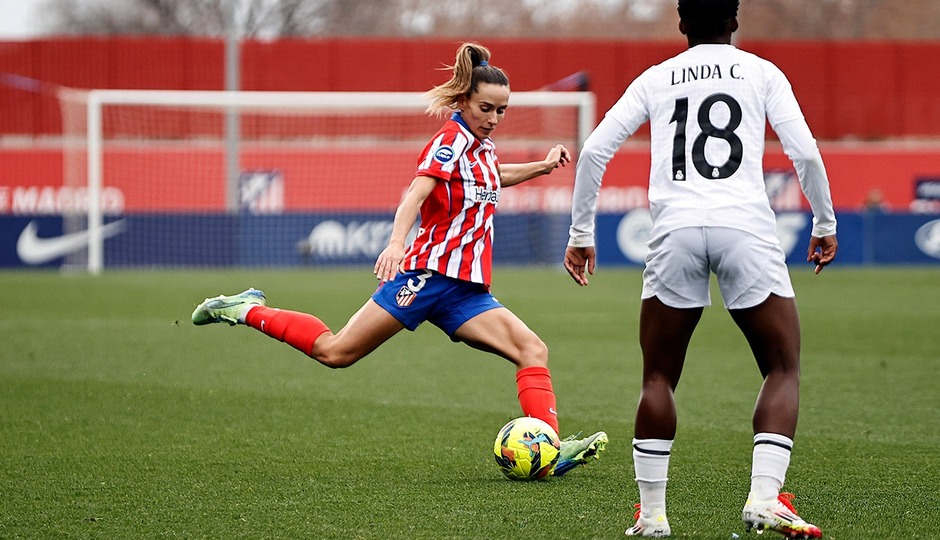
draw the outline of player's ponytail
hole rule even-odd
[[[452,75],[449,81],[435,87],[426,93],[425,97],[429,102],[427,113],[434,115],[441,115],[455,108],[460,96],[468,96],[477,91],[479,83],[489,83],[508,86],[509,80],[505,73],[499,68],[489,64],[490,52],[486,47],[476,43],[463,43],[457,51],[455,65],[443,68],[452,70]]]

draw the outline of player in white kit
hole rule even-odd
[[[636,415],[633,457],[641,500],[628,536],[665,537],[671,534],[666,514],[666,484],[670,452],[677,426],[673,392],[678,384],[690,339],[705,307],[710,304],[709,275],[715,272],[724,304],[749,343],[764,380],[753,414],[754,441],[750,492],[741,515],[747,529],[773,530],[794,538],[821,538],[821,529],[799,518],[790,501],[793,495],[780,492],[789,463],[798,416],[800,347],[800,323],[784,255],[776,234],[775,218],[765,191],[762,166],[766,122],[772,126],[793,164],[814,215],[807,260],[815,264],[816,274],[834,259],[837,247],[835,218],[824,163],[786,77],[774,64],[732,46],[730,37],[737,28],[738,0],[678,0],[679,30],[688,37],[689,49],[639,75],[586,141],[577,165],[569,243],[564,266],[577,283],[584,286],[595,269],[594,228],[598,192],[607,164],[624,141],[646,122],[650,122],[651,154],[649,197],[652,227],[643,279],[639,337],[643,358],[643,385]]]

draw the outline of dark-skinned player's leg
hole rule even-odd
[[[799,405],[800,363],[800,352],[801,340],[799,319],[795,300],[771,294],[764,302],[752,308],[728,310],[734,321],[742,331],[749,344],[764,380],[756,402],[753,417],[753,428],[755,433],[777,433],[792,439],[796,429]]]
[[[634,517],[637,523],[626,531],[627,536],[644,536],[667,537],[671,532],[666,515],[666,488],[671,449],[676,430],[676,415],[674,393],[680,378],[690,340],[703,312],[703,307],[683,309],[669,307],[654,296],[642,301],[640,313],[640,342],[643,359],[643,384],[637,410],[632,452],[640,500],[639,508]]]
[[[703,312],[703,308],[678,309],[667,306],[655,297],[642,300],[640,315],[639,336],[643,359],[643,384],[635,421],[635,437],[639,439],[673,439],[676,431],[676,413],[673,395],[680,378],[690,340]]]
[[[764,380],[756,402],[753,417],[754,441],[750,490],[741,516],[747,528],[770,529],[792,537],[818,538],[822,536],[820,529],[799,517],[792,505],[792,494],[781,493],[791,456],[799,409],[800,361],[800,324],[795,300],[771,294],[764,302],[752,308],[728,311],[746,337]]]

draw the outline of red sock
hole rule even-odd
[[[518,370],[516,376],[519,401],[524,415],[537,418],[547,423],[558,433],[559,427],[557,419],[555,395],[553,391],[549,369],[541,366],[533,366]]]
[[[313,345],[318,337],[329,329],[322,321],[310,314],[261,306],[257,306],[250,309],[245,317],[245,323],[271,337],[286,343],[310,357]]]

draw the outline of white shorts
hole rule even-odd
[[[715,273],[726,309],[741,309],[756,306],[768,298],[771,293],[784,297],[795,297],[785,260],[785,254],[778,243],[770,243],[742,230],[719,227],[689,227],[675,230],[650,242],[643,277],[642,299],[655,296],[666,305],[676,308],[693,308],[711,305],[709,286],[711,272]]]

